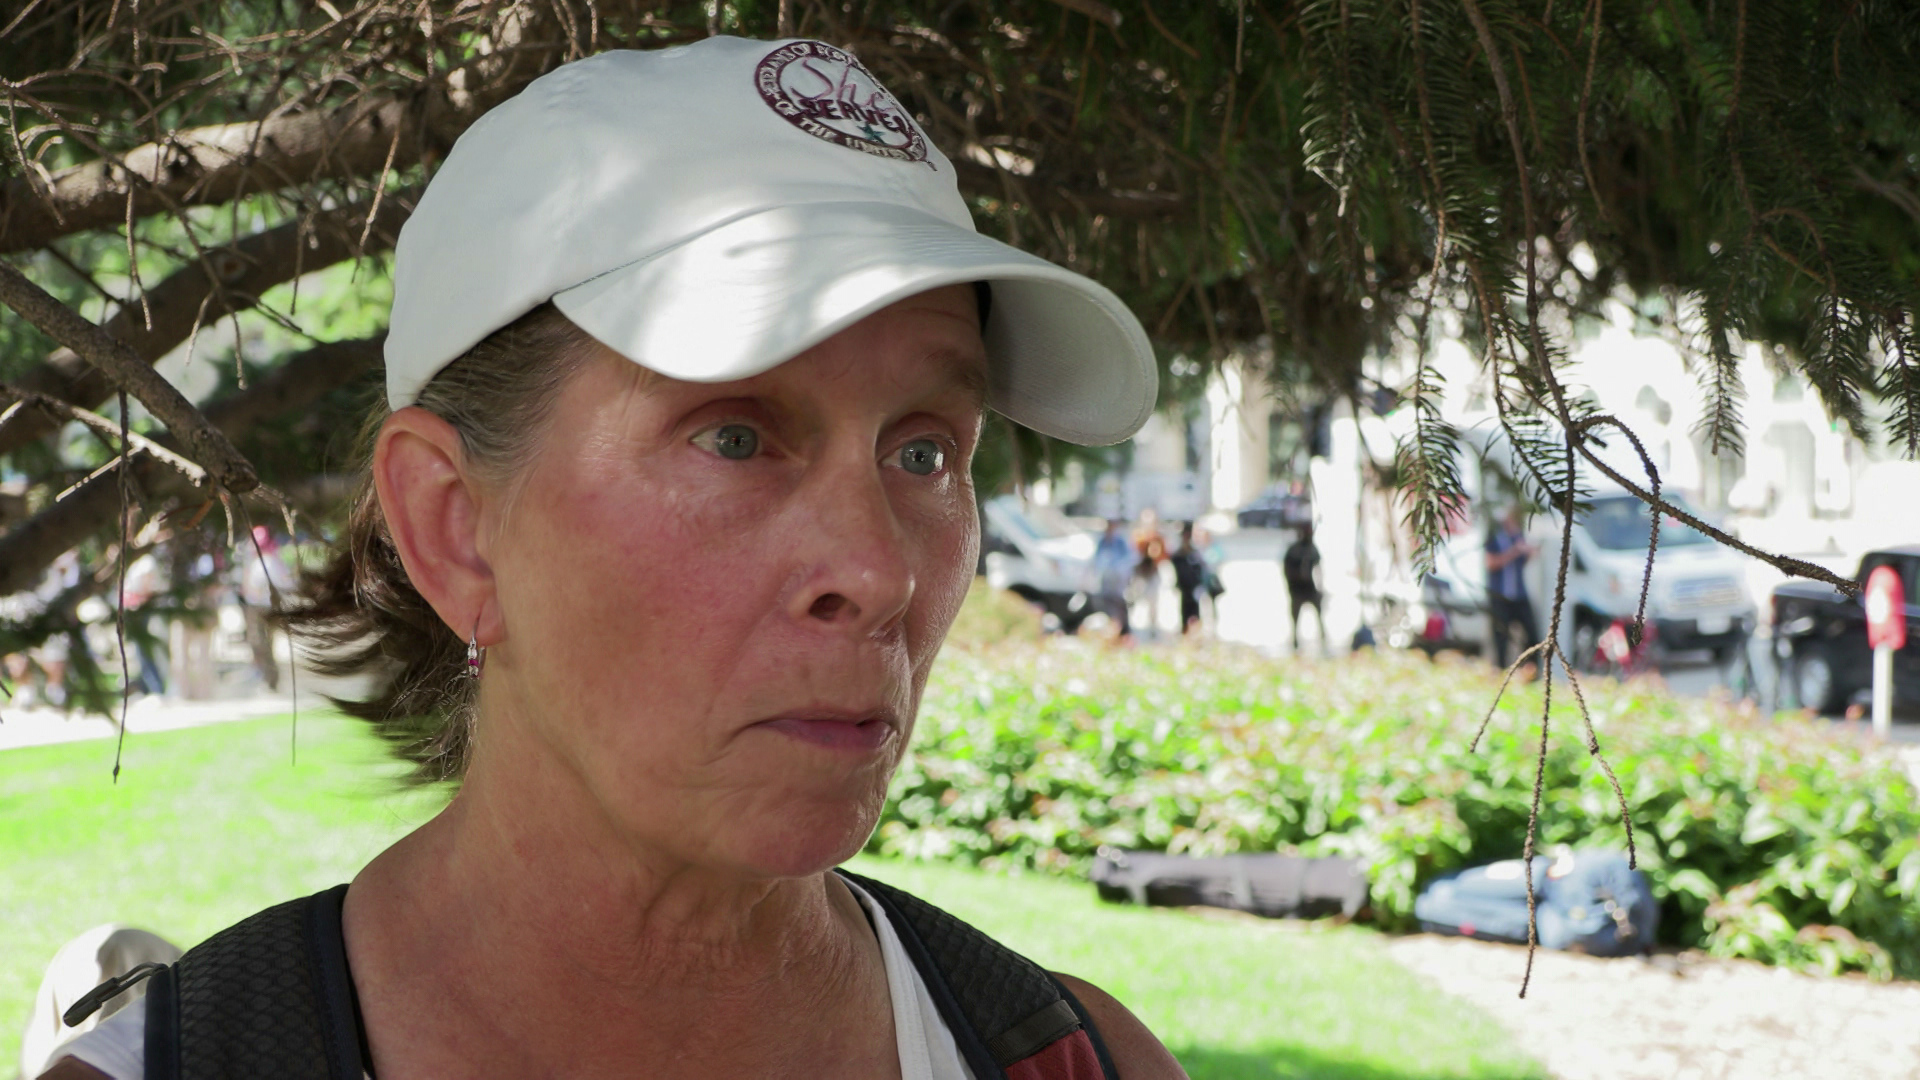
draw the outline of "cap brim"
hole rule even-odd
[[[730,221],[657,255],[621,267],[554,295],[555,307],[594,338],[649,369],[685,381],[716,382],[747,378],[772,368],[890,304],[931,288],[974,281],[991,282],[993,299],[985,337],[989,361],[989,402],[994,409],[1035,431],[1080,444],[1105,445],[1127,439],[1143,425],[1155,405],[1158,378],[1152,349],[1138,320],[1115,295],[1092,280],[937,217],[895,204],[824,203],[781,206]]]

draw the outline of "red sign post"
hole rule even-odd
[[[1872,570],[1865,587],[1865,601],[1869,647],[1877,649],[1884,647],[1897,650],[1905,646],[1905,627],[1903,587],[1898,573],[1893,567],[1884,565]]]
[[[1872,722],[1875,733],[1883,737],[1890,735],[1891,725],[1893,654],[1906,645],[1905,606],[1901,579],[1893,567],[1882,565],[1871,572],[1865,587],[1864,604],[1866,613],[1868,642],[1873,651]]]

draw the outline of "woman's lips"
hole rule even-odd
[[[814,713],[798,713],[777,717],[761,722],[760,726],[769,728],[805,742],[831,749],[870,754],[882,747],[896,730],[895,725],[883,714],[842,715]]]

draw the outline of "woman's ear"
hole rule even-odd
[[[393,543],[415,588],[462,640],[474,634],[483,646],[501,638],[492,571],[485,557],[479,487],[469,471],[461,436],[445,419],[416,406],[395,411],[383,424],[375,444],[372,473],[382,511]]]

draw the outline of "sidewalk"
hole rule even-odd
[[[134,735],[294,712],[297,701],[284,690],[276,694],[254,694],[237,698],[202,701],[179,701],[153,696],[135,697],[127,711],[127,731]],[[119,733],[114,723],[102,717],[78,712],[68,713],[45,707],[13,708],[0,706],[0,750],[92,739],[111,739]],[[331,705],[303,675],[296,707],[303,714],[331,711]]]
[[[1920,983],[1875,984],[1857,976],[1823,977],[1794,973],[1748,961],[1710,958],[1698,953],[1658,954],[1649,959],[1607,959],[1540,950],[1527,998],[1517,998],[1526,947],[1418,933],[1387,940],[1388,954],[1443,992],[1472,1003],[1501,1024],[1559,1080],[1911,1080],[1920,1057]]]

